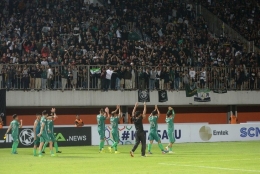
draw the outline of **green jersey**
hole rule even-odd
[[[54,127],[53,120],[47,119],[47,126],[48,132],[49,134],[53,134],[54,132],[54,128],[53,130]]]
[[[150,115],[148,119],[150,124],[150,132],[153,132],[151,131],[156,132],[157,132],[158,126],[157,124],[158,116],[154,115],[156,116],[152,115]]]
[[[40,120],[37,120],[36,118],[35,123],[37,124],[36,127],[36,134],[37,136],[40,132],[41,127]]]
[[[110,118],[110,122],[112,126],[112,131],[118,131],[118,126],[119,118],[117,115],[116,117],[112,117]]]
[[[47,130],[47,121],[45,117],[43,116],[42,115],[40,123],[42,127],[42,124],[44,124],[43,132],[41,133],[46,134],[48,133]]]
[[[98,129],[101,130],[105,130],[105,123],[106,117],[102,115],[97,115],[97,119]]]
[[[10,123],[12,131],[12,135],[14,135],[18,136],[19,129],[20,123],[16,120],[14,120]]]
[[[167,124],[168,128],[169,129],[173,129],[174,127],[174,123],[173,125],[175,114],[174,110],[172,110],[172,117],[165,118],[167,119],[165,120]],[[169,112],[169,111],[168,110],[168,112]]]

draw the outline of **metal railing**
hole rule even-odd
[[[227,90],[255,90],[260,89],[260,68],[248,68],[241,66],[235,68],[223,67],[210,67],[206,68],[196,67],[163,67],[162,70],[157,67],[111,67],[111,71],[108,70],[110,66],[94,66],[88,65],[66,66],[50,66],[52,67],[41,65],[0,65],[2,67],[0,79],[0,87],[9,90],[22,90],[26,91],[30,90],[34,90],[38,91],[43,90],[101,90],[105,91],[110,90],[131,90],[142,89],[157,90],[161,89],[168,90],[185,90],[185,84],[189,84],[201,88],[208,88],[212,90],[226,89]]]

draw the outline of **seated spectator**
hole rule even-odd
[[[84,122],[83,121],[78,114],[77,116],[76,114],[75,126],[78,127],[83,127],[84,126]]]

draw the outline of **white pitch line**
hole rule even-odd
[[[260,173],[260,170],[249,170],[243,169],[227,168],[219,167],[203,166],[187,165],[179,164],[175,164],[163,163],[159,163],[157,164],[166,165],[171,165],[185,167],[192,167],[197,168],[212,169],[223,170],[232,171],[236,171],[249,172]]]
[[[196,163],[209,162],[224,162],[237,161],[244,161],[255,160],[259,160],[260,158],[255,158],[251,159],[235,159],[225,160],[211,161],[195,161],[191,163]],[[182,163],[177,163],[180,164]]]

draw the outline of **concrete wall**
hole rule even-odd
[[[104,92],[98,91],[67,91],[63,92],[59,91],[46,91],[34,92],[12,91],[7,91],[7,107],[23,107],[28,106],[32,107],[39,106],[78,106],[101,106],[99,105],[107,106],[120,104],[121,105],[133,105],[138,99],[137,91],[127,91],[123,92],[115,91]],[[219,94],[210,92],[211,102],[206,102],[202,103],[198,102],[194,102],[194,97],[185,97],[185,91],[176,92],[168,92],[168,102],[162,103],[158,103],[158,93],[158,91],[150,92],[150,101],[147,105],[152,105],[156,104],[161,105],[177,105],[181,106],[196,105],[236,105],[260,105],[260,91],[229,91],[225,94]]]

